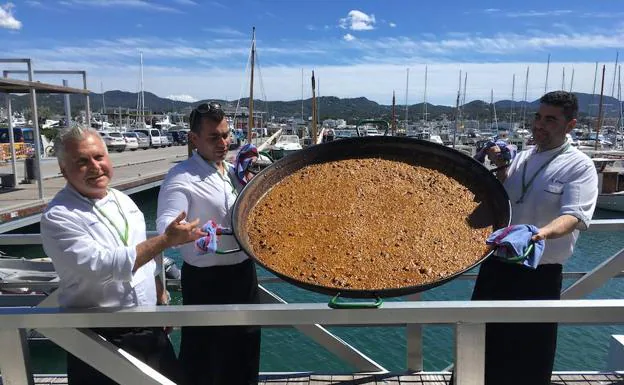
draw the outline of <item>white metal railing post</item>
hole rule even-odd
[[[28,346],[25,329],[8,329],[0,328],[0,371],[2,374],[2,384],[7,385],[33,385],[34,383],[29,357]]]
[[[59,328],[41,329],[36,330],[56,344],[91,366],[95,369],[118,383],[123,384],[166,385],[174,385],[176,384],[140,360],[109,342],[91,330],[87,329]]]
[[[485,323],[457,323],[456,328],[455,364],[454,385],[480,385],[484,384],[485,376]]]
[[[382,366],[352,346],[342,339],[335,335],[319,324],[305,325],[294,326],[295,329],[304,334],[325,348],[325,349],[356,368],[359,372],[378,373],[387,373],[388,371]],[[279,303],[286,304],[287,302],[277,295],[259,284],[260,296],[262,303]]]
[[[422,347],[423,343],[422,338],[422,331],[423,329],[421,324],[411,323],[406,325],[406,341],[407,345],[406,356],[406,366],[408,371],[413,372],[418,372],[423,371],[424,367],[423,362],[423,351]],[[421,297],[420,293],[408,295],[407,299],[410,301],[419,301]]]
[[[563,299],[579,299],[584,297],[599,288],[603,286],[612,278],[620,273],[624,267],[624,249],[622,249],[587,273],[562,292],[561,297]]]

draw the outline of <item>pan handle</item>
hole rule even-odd
[[[371,308],[369,309],[379,308],[383,303],[383,299],[379,297],[376,298],[375,302],[371,303],[363,302],[339,302],[338,299],[341,293],[338,293],[329,301],[328,306],[334,309],[362,309]]]
[[[504,261],[511,262],[518,262],[526,260],[530,256],[533,251],[535,243],[534,241],[531,241],[528,246],[524,254],[523,255],[511,258],[504,258]]]
[[[235,249],[224,250],[220,250],[218,249],[214,252],[217,254],[230,254],[239,252],[242,250],[239,248],[233,248]],[[217,235],[228,235],[232,236],[233,232],[231,228],[221,228],[217,231]]]

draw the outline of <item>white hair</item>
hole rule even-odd
[[[62,129],[54,140],[54,147],[56,156],[60,167],[64,166],[66,152],[66,143],[71,140],[76,140],[80,141],[85,139],[87,136],[92,135],[98,138],[104,145],[107,153],[107,148],[105,143],[98,131],[90,127],[82,126],[73,126],[73,127]]]

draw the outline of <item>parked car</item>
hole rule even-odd
[[[126,138],[134,138],[137,140],[138,148],[141,149],[147,150],[150,146],[149,139],[145,134],[138,132],[126,132],[122,135]]]
[[[99,132],[103,139],[109,151],[113,151],[122,152],[126,149],[126,142],[120,132],[116,132],[104,131],[99,131]]]
[[[175,144],[174,141],[173,137],[171,133],[168,132],[165,134],[168,142],[168,145],[169,147]]]
[[[169,133],[172,137],[174,146],[175,145],[187,145],[188,143],[188,130],[170,130]]]
[[[171,143],[170,143],[168,138],[165,133],[162,133],[161,136],[161,147],[167,147],[171,146]]]
[[[162,146],[161,138],[161,134],[159,130],[157,129],[135,129],[134,132],[140,132],[147,136],[149,139],[150,147],[157,148]]]
[[[125,133],[121,133],[121,134],[124,139],[126,143],[126,150],[135,151],[137,150],[139,146],[137,137],[135,136],[128,136],[128,133],[123,132]]]

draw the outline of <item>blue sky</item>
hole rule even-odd
[[[455,103],[460,70],[467,74],[466,100],[489,99],[493,89],[495,99],[511,99],[513,75],[516,74],[514,99],[523,100],[526,71],[529,67],[528,99],[534,99],[544,92],[547,56],[551,55],[548,89],[561,89],[565,70],[565,88],[569,89],[574,70],[573,90],[592,93],[596,62],[607,65],[606,94],[612,94],[615,54],[624,47],[624,0],[569,1],[544,1],[528,0],[521,2],[444,0],[425,2],[413,0],[222,0],[216,1],[178,0],[0,0],[0,44],[3,57],[28,57],[34,59],[35,69],[75,69],[88,71],[90,89],[96,91],[118,89],[135,92],[139,89],[139,51],[144,53],[144,89],[165,97],[170,96],[185,100],[212,98],[236,99],[248,93],[248,63],[252,26],[256,27],[259,64],[255,85],[257,97],[269,100],[297,100],[302,96],[302,68],[304,73],[304,98],[311,96],[309,75],[313,69],[319,81],[319,94],[346,97],[362,96],[389,105],[395,90],[398,104],[406,103],[406,70],[411,71],[407,99],[410,104],[421,102],[425,96],[424,78],[425,66],[428,72],[427,100],[432,103],[451,105]],[[51,82],[61,82],[59,76],[40,79]],[[0,65],[0,69],[22,68],[14,65]],[[79,79],[69,78],[71,85],[80,85]]]

